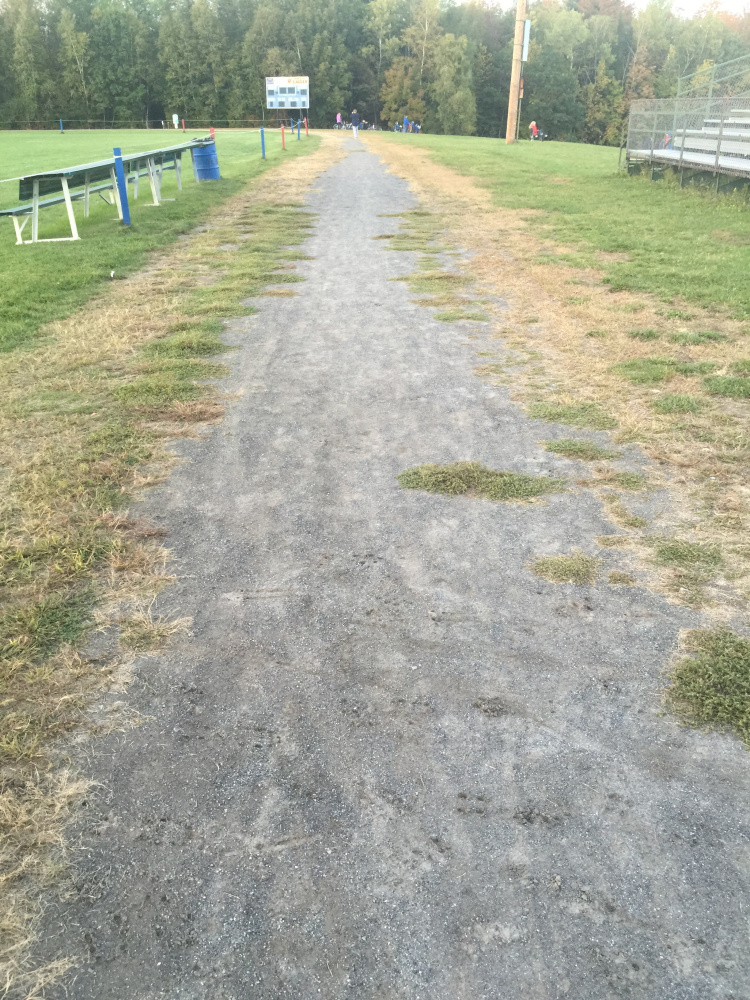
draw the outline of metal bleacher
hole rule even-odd
[[[649,164],[653,174],[654,166],[670,166],[679,170],[681,178],[685,170],[714,175],[718,189],[721,175],[750,181],[750,56],[704,70],[680,81],[680,95],[672,99],[634,101],[631,105],[626,150],[627,167],[632,171]]]

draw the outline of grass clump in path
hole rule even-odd
[[[570,583],[581,586],[595,584],[601,560],[576,550],[567,555],[560,555],[540,558],[534,561],[531,566],[532,570],[536,575],[552,582],[562,584]]]
[[[460,462],[449,465],[426,464],[403,471],[397,478],[402,487],[455,496],[467,494],[501,502],[520,502],[529,501],[544,495],[564,491],[566,480],[489,469],[476,462]]]
[[[587,461],[614,459],[620,456],[620,452],[602,448],[595,443],[584,439],[574,439],[567,438],[556,440],[549,440],[545,442],[545,450],[572,459]]]
[[[617,425],[617,421],[601,407],[597,404],[592,402],[576,403],[560,403],[538,401],[530,404],[527,409],[529,415],[533,418],[579,427],[588,427],[594,429],[611,429]]]
[[[671,685],[667,692],[667,702],[689,725],[734,730],[750,749],[750,639],[741,637],[727,630],[696,630],[689,633],[687,643],[691,655],[680,660],[671,673]]]

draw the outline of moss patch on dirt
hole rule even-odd
[[[432,493],[442,493],[450,496],[469,495],[504,502],[527,502],[545,495],[565,491],[567,481],[550,477],[536,476],[489,469],[476,462],[460,462],[449,465],[426,464],[406,470],[396,477],[403,488],[422,490]]]

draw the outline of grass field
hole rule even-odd
[[[574,144],[522,142],[514,146],[490,139],[382,134],[385,140],[395,143],[409,143],[428,150],[437,161],[489,187],[494,204],[516,210],[531,209],[541,214],[533,219],[534,231],[566,245],[569,264],[605,268],[605,280],[613,288],[650,292],[669,302],[677,296],[710,307],[727,308],[741,318],[750,316],[750,283],[747,279],[747,265],[750,248],[750,203],[726,196],[713,197],[695,189],[680,189],[667,179],[653,183],[617,170],[618,150],[610,148]],[[616,255],[603,263],[602,255]]]
[[[292,157],[311,150],[317,138],[289,139],[286,153],[282,152],[280,133],[268,131],[266,161],[262,160],[258,132],[218,133],[217,146],[222,181],[195,184],[188,158],[183,165],[183,191],[178,193],[173,170],[164,173],[163,198],[175,198],[157,207],[152,206],[146,177],[141,179],[138,201],[133,200],[132,184],[129,189],[132,224],[130,228],[120,225],[115,209],[96,196],[92,200],[90,218],[83,221],[83,203],[74,204],[81,240],[77,242],[16,246],[12,219],[0,218],[0,271],[4,278],[0,292],[0,352],[26,345],[35,338],[41,325],[68,315],[110,279],[111,271],[121,278],[144,264],[148,252],[168,244],[209,215],[210,211],[267,168],[279,162],[282,156]],[[0,132],[0,179],[17,177],[21,174],[107,158],[118,144],[125,152],[138,152],[183,141],[182,131],[142,130],[105,131],[98,130],[82,132]],[[56,206],[40,212],[40,237],[69,236],[65,206]],[[0,183],[0,209],[18,205],[18,182]],[[27,239],[30,234],[30,222],[23,233]]]

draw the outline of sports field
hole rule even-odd
[[[119,279],[143,264],[148,253],[170,243],[201,221],[210,211],[265,169],[279,162],[282,153],[280,132],[266,131],[266,161],[261,158],[259,132],[228,132],[217,135],[217,148],[222,180],[198,185],[193,180],[189,159],[184,160],[183,191],[178,193],[174,171],[165,171],[162,193],[166,200],[159,208],[151,207],[147,179],[141,178],[139,198],[136,202],[129,184],[132,226],[123,228],[113,207],[96,196],[92,198],[90,218],[83,221],[83,202],[75,203],[74,209],[79,226],[80,242],[17,247],[11,218],[0,218],[0,270],[4,276],[0,299],[0,352],[33,340],[41,324],[65,316],[110,280],[112,270]],[[181,130],[97,130],[86,132],[0,132],[0,179],[17,177],[21,174],[110,158],[114,147],[120,146],[124,152],[140,152],[180,143],[184,137]],[[40,212],[40,236],[49,238],[70,235],[64,206],[56,206]],[[311,136],[298,141],[287,135],[287,158],[311,151],[318,140]],[[0,208],[18,205],[18,183],[0,183]]]
[[[668,178],[655,182],[630,177],[618,168],[617,149],[579,144],[523,142],[510,147],[498,140],[424,135],[406,136],[385,133],[379,138],[398,147],[409,146],[429,150],[434,160],[473,179],[490,190],[494,205],[523,213],[531,209],[531,230],[536,238],[549,238],[565,247],[556,253],[555,260],[600,270],[612,289],[643,290],[669,302],[676,297],[750,318],[750,283],[747,279],[747,257],[750,246],[750,200],[743,196],[714,196],[711,190],[692,188],[679,189],[677,182]]]

